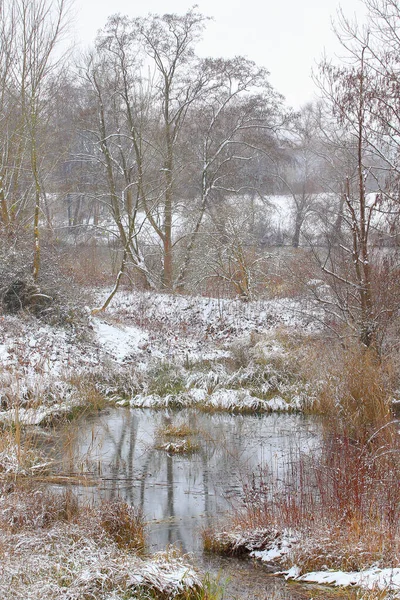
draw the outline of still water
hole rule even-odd
[[[283,477],[294,453],[300,446],[305,452],[317,444],[318,430],[316,424],[298,415],[283,415],[243,416],[220,414],[210,415],[193,411],[169,412],[157,412],[146,410],[113,409],[82,421],[69,430],[65,442],[63,472],[89,471],[93,476],[94,485],[82,490],[82,494],[106,498],[120,498],[141,509],[149,526],[149,543],[151,550],[163,549],[169,544],[176,544],[185,552],[199,551],[201,547],[200,529],[213,524],[240,500],[242,486],[252,472],[257,472],[261,465],[267,465],[275,477]],[[182,455],[160,449],[164,431],[172,427],[188,429],[192,443],[197,446],[196,451]]]
[[[270,577],[265,566],[245,561],[204,556],[202,552],[201,530],[207,527],[216,527],[240,500],[242,487],[252,473],[267,465],[272,477],[283,478],[298,450],[309,452],[319,443],[318,424],[299,415],[274,414],[258,416],[243,416],[223,414],[207,414],[189,410],[180,412],[122,409],[109,410],[71,424],[61,437],[63,459],[61,469],[65,473],[85,472],[91,474],[90,485],[80,488],[80,494],[94,501],[100,497],[110,499],[118,497],[141,509],[147,522],[147,541],[150,552],[166,548],[170,544],[175,544],[185,553],[194,553],[197,564],[214,574],[220,572],[230,580],[228,598],[298,598],[295,586],[289,586],[283,581]],[[189,432],[189,438],[196,447],[194,452],[180,455],[160,449],[168,430],[183,427]]]

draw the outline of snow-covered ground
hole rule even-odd
[[[99,342],[103,344],[111,359],[123,365],[133,364],[142,374],[153,371],[153,381],[142,381],[130,395],[125,395],[121,404],[137,407],[163,407],[171,405],[186,407],[197,405],[213,410],[247,411],[299,410],[310,401],[310,390],[298,381],[290,381],[290,375],[277,367],[279,361],[285,361],[286,351],[277,338],[277,331],[299,329],[311,333],[317,329],[311,307],[298,301],[285,299],[244,303],[238,300],[229,300],[148,293],[126,293],[118,296],[110,311],[106,339],[98,335]],[[154,372],[163,365],[172,371],[172,390],[165,389],[162,394],[153,383],[158,375]],[[94,327],[99,334],[105,326],[99,321]],[[131,354],[125,351],[130,345],[137,348]]]
[[[250,531],[222,531],[213,535],[213,543],[217,550],[232,555],[247,553],[251,557],[271,566],[276,570],[279,566],[283,566],[292,563],[294,550],[302,543],[302,535],[290,529],[272,529],[257,529]],[[374,566],[358,571],[346,572],[346,571],[330,569],[318,571],[305,572],[295,564],[288,569],[281,571],[275,571],[276,576],[283,576],[286,580],[307,583],[312,583],[337,587],[356,587],[377,592],[391,592],[393,597],[400,597],[400,568],[381,568]]]
[[[348,587],[358,587],[371,590],[378,590],[394,592],[397,597],[400,593],[400,568],[388,568],[382,569],[375,567],[357,572],[329,571],[319,571],[302,574],[299,568],[295,566],[288,571],[283,573],[286,579],[302,582],[323,584],[331,586]]]
[[[29,315],[0,317],[0,406],[0,421],[14,416],[17,407],[20,422],[36,424],[48,418],[52,407],[58,413],[79,403],[78,393],[71,380],[91,374],[106,381],[119,378],[122,382],[114,392],[111,384],[101,387],[116,399],[119,393],[133,406],[165,405],[177,399],[175,394],[152,389],[152,373],[167,365],[181,380],[179,403],[188,406],[198,403],[208,404],[210,408],[232,410],[238,407],[247,410],[281,410],[301,408],[303,390],[291,389],[282,381],[278,387],[271,384],[275,371],[270,367],[270,380],[262,387],[248,383],[256,377],[254,362],[272,363],[284,354],[283,346],[275,339],[275,332],[284,328],[299,328],[312,332],[316,327],[309,309],[303,302],[285,299],[247,303],[231,300],[149,293],[119,293],[107,312],[92,317],[88,306],[88,324],[77,327],[63,327],[44,324]],[[224,367],[223,362],[239,354],[244,365],[232,370]],[[129,378],[132,389],[124,389],[124,381]],[[254,346],[258,353],[253,362]]]
[[[54,518],[54,514],[49,513],[41,506],[47,502],[42,492],[38,491],[31,494],[14,494],[0,498],[0,540],[2,551],[0,567],[0,597],[4,600],[58,600],[62,598],[70,600],[81,600],[85,598],[95,598],[99,600],[120,600],[124,598],[147,597],[173,598],[181,593],[189,598],[191,592],[203,588],[199,575],[189,563],[174,550],[156,554],[146,559],[134,552],[119,546],[103,529],[91,513],[83,514],[81,521],[56,519],[48,524],[45,520]],[[34,513],[34,522],[25,523],[29,517],[29,511]],[[38,509],[34,510],[29,502],[36,502]],[[14,501],[14,507],[10,510],[10,500]]]

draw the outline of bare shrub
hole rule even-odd
[[[280,531],[287,529],[297,532],[301,543],[294,545],[290,555],[285,555],[282,561],[286,564],[296,564],[306,570],[316,570],[324,568],[358,570],[375,564],[388,567],[397,565],[400,548],[400,490],[398,484],[400,476],[400,445],[397,435],[390,435],[384,431],[392,428],[392,423],[377,429],[363,442],[354,440],[343,432],[325,429],[319,449],[307,454],[300,452],[294,453],[285,477],[280,479],[266,466],[253,476],[244,487],[244,505],[236,512],[234,523],[242,531],[275,528]]]
[[[114,277],[112,259],[112,250],[107,247],[104,243],[99,244],[91,243],[92,244],[72,245],[64,245],[63,252],[64,259],[60,268],[64,276],[70,279],[79,286],[91,286],[95,287],[111,285],[114,283]]]
[[[327,376],[320,392],[317,404],[320,413],[326,416],[325,423],[332,433],[350,437],[354,442],[365,443],[372,433],[383,427],[381,435],[393,436],[393,428],[388,424],[392,421],[391,404],[391,397],[393,376],[389,362],[382,363],[374,351],[357,346],[345,351],[331,355],[331,363],[327,365]]]
[[[85,304],[89,303],[88,292],[77,287],[69,276],[63,272],[63,256],[60,248],[49,244],[42,244],[42,266],[38,279],[34,282],[31,273],[31,263],[30,246],[22,239],[12,245],[10,241],[0,241],[0,262],[2,266],[0,273],[0,304],[4,312],[15,314],[21,311],[27,311],[44,321],[53,325],[77,325],[86,319]]]

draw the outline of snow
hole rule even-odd
[[[177,394],[178,395],[170,394],[163,396],[156,394],[139,394],[134,396],[130,401],[124,400],[116,402],[120,406],[129,406],[133,408],[151,408],[156,409],[172,407],[188,408],[197,406],[203,409],[212,411],[243,412],[288,412],[299,409],[298,402],[287,402],[278,396],[268,400],[264,400],[253,395],[247,390],[220,389],[208,395],[205,390],[197,388],[192,388],[187,393]]]
[[[110,354],[116,361],[121,363],[125,360],[132,354],[137,352],[148,339],[148,334],[137,327],[131,326],[119,327],[105,322],[98,319],[91,319],[98,341],[106,352]]]
[[[292,551],[301,541],[300,535],[291,529],[285,529],[280,532],[273,530],[257,529],[253,531],[237,532],[233,531],[229,532],[223,531],[214,535],[215,540],[224,546],[228,545],[231,553],[243,548],[249,552],[249,556],[272,566],[286,563],[292,561]],[[274,573],[284,576],[286,580],[308,583],[313,583],[341,587],[357,587],[370,590],[375,589],[389,591],[400,592],[400,568],[379,568],[375,566],[358,572],[346,572],[338,570],[317,571],[303,573],[297,565],[293,565],[290,569]]]
[[[222,532],[215,534],[215,540],[224,545],[228,544],[233,553],[235,549],[244,548],[249,552],[249,556],[271,565],[290,563],[292,559],[292,552],[301,541],[301,535],[290,529],[284,529],[280,531],[257,529],[253,531],[237,532]],[[337,570],[316,571],[303,573],[297,565],[293,565],[290,569],[274,573],[278,575],[282,575],[288,580],[306,583],[313,583],[341,587],[357,587],[370,590],[375,589],[400,592],[400,568],[379,568],[375,566],[356,572],[348,572]]]
[[[272,196],[268,196],[267,199],[270,204],[272,209],[270,213],[271,217],[271,223],[279,227],[284,230],[292,230],[293,212],[293,197],[286,195],[274,195]]]
[[[184,454],[192,451],[192,446],[187,439],[183,439],[176,442],[168,442],[161,444],[157,447],[159,450],[163,450],[171,454]]]
[[[232,410],[239,409],[243,410],[247,409],[251,411],[268,411],[272,410],[281,411],[287,411],[291,409],[290,405],[281,398],[279,397],[275,397],[270,400],[263,400],[254,396],[248,390],[233,390],[221,389],[210,395],[208,399],[206,399],[206,404],[211,408],[227,410]]]
[[[361,588],[385,590],[400,591],[400,568],[386,568],[382,569],[375,567],[358,572],[328,571],[323,571],[309,572],[301,575],[298,567],[294,567],[285,573],[285,578],[302,582],[323,584],[343,587],[356,586]]]
[[[75,406],[79,406],[79,402],[77,398],[76,401],[65,402],[61,404],[59,403],[55,403],[50,406],[40,406],[36,408],[26,408],[13,409],[6,411],[0,413],[0,422],[7,423],[15,423],[18,421],[21,425],[30,426],[45,424],[48,420],[52,421],[59,416],[66,416]]]
[[[281,533],[276,535],[274,540],[268,544],[268,548],[261,550],[253,550],[250,554],[250,556],[267,563],[272,563],[277,560],[290,554],[293,545],[297,544],[299,540],[297,535],[292,531],[288,529],[284,529]]]

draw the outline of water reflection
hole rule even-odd
[[[113,409],[77,423],[73,435],[69,431],[67,459],[63,469],[71,468],[72,463],[99,476],[100,486],[82,489],[81,494],[111,498],[120,497],[133,505],[140,507],[149,523],[149,545],[151,550],[164,548],[169,544],[177,544],[185,552],[199,551],[201,547],[199,529],[212,524],[215,519],[222,516],[239,498],[242,481],[261,464],[268,464],[271,472],[278,478],[283,477],[295,449],[299,447],[306,451],[317,443],[318,426],[298,415],[237,416],[222,414],[211,415],[187,411],[177,413],[143,410]],[[199,446],[199,451],[190,455],[175,455],[156,448],[161,431],[171,424],[184,424],[190,428]]]

